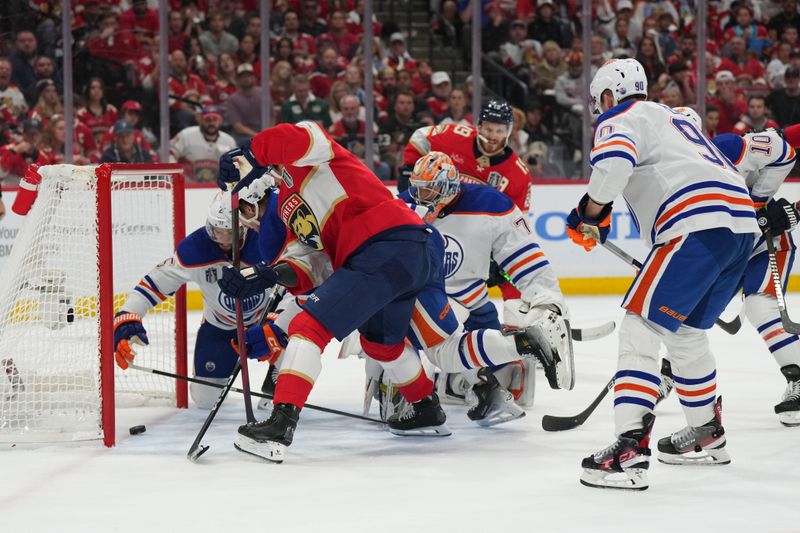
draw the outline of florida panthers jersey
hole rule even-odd
[[[203,319],[220,329],[231,330],[236,328],[235,300],[221,292],[217,284],[222,274],[222,269],[230,264],[230,259],[209,236],[205,228],[200,228],[189,235],[180,242],[173,257],[168,258],[148,273],[128,295],[123,307],[127,311],[135,313],[142,317],[151,309],[171,296],[187,282],[193,281],[200,287],[204,304]],[[267,300],[266,294],[260,294],[242,300],[244,324],[248,325],[260,322],[265,315]],[[247,265],[259,262],[261,258],[258,250],[257,235],[248,229],[244,234],[241,252],[242,264]]]
[[[796,162],[796,156],[795,151],[775,129],[768,129],[757,133],[748,133],[743,136],[732,134],[722,134],[713,138],[713,142],[734,165],[743,176],[756,208],[760,208],[775,195]]]
[[[758,231],[753,204],[743,178],[717,147],[686,117],[661,104],[632,100],[618,105],[598,117],[590,162],[593,167],[587,194],[601,205],[611,202],[622,193],[644,240],[650,244],[663,244],[676,237],[711,228],[724,227],[735,233],[752,233]]]
[[[507,196],[487,186],[471,184],[463,184],[458,196],[440,212],[438,217],[430,223],[441,233],[445,243],[444,275],[447,294],[468,309],[477,309],[488,301],[487,281],[492,257],[507,274],[513,283],[522,292],[522,299],[534,305],[544,303],[558,303],[565,308],[556,277],[539,245],[534,242],[525,215]],[[424,216],[426,208],[416,205],[406,190],[399,196]]]
[[[460,174],[462,181],[488,185],[500,191],[510,198],[525,214],[529,210],[531,189],[531,176],[527,167],[511,148],[507,147],[500,154],[489,157],[482,154],[477,145],[477,128],[469,126],[449,124],[420,128],[413,133],[404,151],[404,165],[413,165],[419,157],[431,151],[439,151],[449,155]]]
[[[295,125],[283,124],[267,129],[253,138],[251,148],[258,162],[263,165],[278,164],[284,166],[287,173],[281,186],[278,201],[278,215],[294,237],[304,245],[328,255],[334,268],[341,266],[356,249],[379,233],[400,228],[424,227],[422,220],[389,192],[377,177],[354,155],[332,140],[328,134],[315,122],[303,121]]]

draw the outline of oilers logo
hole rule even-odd
[[[266,300],[266,296],[264,293],[241,299],[243,318],[246,323],[257,313],[261,310]],[[218,301],[221,307],[230,313],[230,316],[235,316],[235,298],[225,295],[221,290],[218,295]]]
[[[449,235],[443,235],[445,240],[444,263],[444,275],[445,279],[448,279],[456,273],[463,263],[464,259],[464,253],[463,248],[457,240]]]

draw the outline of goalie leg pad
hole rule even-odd
[[[196,406],[201,409],[210,409],[215,403],[220,395],[220,390],[221,389],[193,382],[189,384],[189,389],[190,395]],[[222,385],[226,383],[228,378],[200,377],[205,381],[216,383]]]
[[[542,363],[551,388],[573,390],[575,382],[574,357],[571,333],[569,323],[560,313],[556,306],[547,306],[532,309],[529,313],[536,313],[537,317],[530,326],[522,330],[506,330],[506,334],[514,334],[518,353],[523,356],[534,356]]]

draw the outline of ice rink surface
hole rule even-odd
[[[718,386],[723,398],[723,417],[732,464],[725,466],[676,467],[651,462],[649,491],[631,492],[590,489],[579,484],[581,459],[614,441],[610,395],[581,429],[549,434],[541,429],[542,414],[574,415],[584,409],[608,381],[616,367],[616,333],[600,341],[575,343],[577,380],[574,391],[551,391],[540,371],[535,404],[524,419],[486,430],[469,423],[464,406],[445,405],[453,435],[446,438],[407,438],[394,436],[370,423],[304,410],[286,462],[276,466],[236,451],[231,443],[244,417],[242,397],[231,392],[205,439],[212,448],[194,465],[185,456],[207,413],[198,409],[140,408],[117,410],[117,447],[106,450],[99,441],[68,445],[0,445],[0,531],[5,532],[362,532],[488,532],[643,531],[800,532],[797,514],[800,479],[800,428],[781,427],[772,409],[786,386],[777,366],[753,328],[746,323],[735,338],[715,328],[710,341],[718,362]],[[354,358],[336,360],[337,347],[330,346],[323,357],[324,369],[309,402],[360,413],[364,387],[363,362]],[[621,318],[620,297],[573,297],[569,298],[574,326],[581,327]],[[654,440],[685,426],[675,395],[657,407]],[[253,387],[259,388],[267,368],[255,363],[250,365]],[[789,310],[800,319],[800,295],[788,298]],[[130,437],[128,427],[146,423],[147,433]],[[200,323],[198,312],[190,317],[190,331]]]

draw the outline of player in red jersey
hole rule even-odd
[[[287,446],[291,444],[299,413],[321,371],[321,353],[333,337],[341,340],[358,328],[365,354],[379,363],[400,384],[399,391],[412,405],[412,410],[387,420],[393,434],[450,435],[444,423],[446,417],[418,358],[404,351],[404,341],[417,295],[424,287],[434,265],[428,250],[429,231],[421,219],[379,181],[356,157],[334,141],[315,122],[303,121],[296,125],[282,124],[261,132],[248,143],[220,157],[219,185],[224,188],[233,181],[244,187],[270,169],[281,181],[277,209],[291,239],[295,239],[310,250],[327,254],[334,271],[328,279],[309,293],[300,313],[289,323],[289,338],[275,390],[272,415],[264,422],[240,426],[237,449],[280,463]],[[277,284],[306,290],[301,280],[308,278],[289,263],[272,267],[263,262],[242,270],[226,269],[218,285],[229,296],[245,298]]]
[[[507,144],[513,120],[512,110],[509,104],[502,100],[492,99],[482,106],[477,129],[471,126],[454,124],[424,127],[419,129],[413,133],[404,151],[404,164],[398,184],[399,192],[406,191],[411,170],[418,159],[429,152],[436,151],[443,152],[450,156],[460,174],[462,181],[489,185],[508,195],[523,212],[529,211],[531,187],[531,176],[527,167]]]

